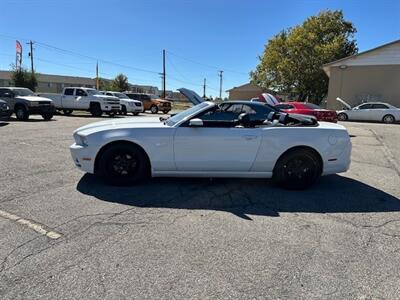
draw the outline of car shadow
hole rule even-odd
[[[214,210],[230,212],[242,218],[251,220],[249,215],[272,216],[279,216],[281,212],[302,213],[353,213],[386,212],[400,211],[400,200],[393,196],[380,190],[356,180],[337,175],[322,177],[317,184],[308,190],[300,191],[289,191],[274,186],[270,180],[256,179],[218,179],[188,178],[154,178],[145,183],[127,187],[118,187],[106,185],[93,175],[87,174],[82,177],[77,186],[77,190],[84,194],[93,196],[100,200],[105,201],[140,207],[151,207],[164,208]]]
[[[7,122],[5,122],[0,119],[0,127],[3,127],[9,125],[9,123]]]
[[[27,120],[18,120],[17,118],[13,117],[8,118],[7,121],[10,122],[16,122],[20,123],[27,122],[53,122],[58,120],[54,119],[49,120],[45,120],[39,116],[39,118],[31,118],[31,117]],[[32,115],[35,116],[37,115]]]

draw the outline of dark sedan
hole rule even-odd
[[[0,117],[10,117],[11,113],[11,111],[8,105],[5,101],[1,100],[0,101]]]

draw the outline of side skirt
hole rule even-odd
[[[153,171],[152,174],[153,177],[209,177],[207,178],[213,177],[236,178],[272,178],[272,172],[227,172],[205,171]]]

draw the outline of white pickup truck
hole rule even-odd
[[[37,93],[38,96],[48,98],[52,100],[57,110],[62,111],[67,115],[71,114],[75,110],[81,110],[88,111],[95,117],[100,117],[104,113],[113,116],[121,110],[120,101],[118,97],[104,95],[95,89],[82,87],[68,87],[64,89],[62,94],[48,93]]]

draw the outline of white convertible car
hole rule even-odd
[[[335,99],[340,102],[344,106],[345,110],[337,111],[338,121],[345,121],[349,120],[354,121],[371,121],[389,123],[394,123],[400,121],[400,109],[393,106],[387,103],[381,102],[366,102],[352,108],[349,104],[340,98]]]
[[[221,107],[212,102],[206,102],[194,92],[186,89],[179,90],[196,105],[165,120],[127,118],[94,123],[77,129],[73,134],[75,142],[70,148],[74,163],[83,171],[94,174],[114,184],[128,184],[149,177],[221,177],[274,178],[278,184],[288,188],[301,189],[310,186],[321,175],[326,175],[347,171],[350,165],[351,143],[348,132],[343,126],[331,123],[318,122],[312,116],[290,115],[277,111],[270,106],[268,115],[262,120],[254,120],[255,111],[242,103],[244,111],[236,118],[220,120]],[[254,110],[256,104],[263,106],[267,104],[250,102]],[[239,102],[235,102],[236,110]]]

